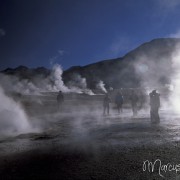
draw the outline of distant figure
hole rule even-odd
[[[138,108],[138,101],[139,99],[137,95],[133,89],[130,96],[131,107],[132,105],[133,116],[137,116]]]
[[[108,116],[109,114],[109,105],[111,101],[111,100],[108,94],[106,94],[104,98],[103,104],[104,112],[103,114],[105,115],[107,111]]]
[[[64,97],[61,90],[60,92],[59,90],[59,94],[58,92],[57,98],[58,110],[60,110],[63,102],[64,102]]]
[[[124,101],[123,96],[121,92],[120,93],[119,91],[115,97],[115,104],[117,105],[118,113],[120,113],[121,112],[122,114],[122,106]]]
[[[159,115],[158,113],[160,106],[160,94],[155,91],[157,90],[154,90],[149,94],[150,98],[150,109],[151,107],[150,112],[151,122],[154,123],[159,123],[160,121]]]

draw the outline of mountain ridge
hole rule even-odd
[[[94,63],[83,66],[73,66],[63,72],[62,77],[65,84],[72,80],[74,75],[78,74],[84,78],[86,78],[88,88],[95,88],[97,82],[101,80],[105,83],[107,87],[112,87],[116,88],[125,87],[138,87],[144,85],[142,81],[148,81],[149,85],[166,84],[170,83],[170,76],[172,73],[172,63],[171,61],[172,55],[177,45],[180,44],[180,38],[158,38],[142,44],[136,48],[131,51],[127,53],[122,57],[111,59],[104,60]],[[12,68],[8,68],[2,71],[3,74],[19,76],[21,79],[25,78],[30,80],[33,76],[40,75],[46,77],[51,74],[51,70],[43,67],[31,68],[24,66],[20,66],[14,69]],[[152,79],[154,72],[156,73],[156,82],[150,81],[149,82],[148,77]],[[146,77],[147,79],[144,79]]]

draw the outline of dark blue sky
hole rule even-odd
[[[44,66],[50,68],[53,63],[60,63],[65,70],[71,66],[90,64],[102,60],[114,58],[123,56],[127,52],[147,41],[161,37],[179,36],[180,18],[180,13],[179,9],[180,5],[180,0],[0,0],[0,69],[4,69],[8,67],[16,67],[20,65],[24,65],[30,67]]]

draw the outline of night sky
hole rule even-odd
[[[180,10],[180,0],[0,0],[0,70],[10,67],[13,68],[22,65],[33,68],[41,66],[51,68],[54,63],[61,64],[64,69],[74,66],[90,64],[102,60],[120,57],[143,43],[156,38],[165,37],[180,37]]]

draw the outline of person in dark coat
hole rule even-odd
[[[103,114],[105,115],[107,111],[108,116],[109,114],[109,108],[111,100],[108,94],[106,94],[103,101],[103,110],[104,108]]]
[[[62,104],[64,101],[64,97],[62,91],[59,91],[58,95],[57,96],[57,100],[58,110],[60,110],[62,106]]]
[[[154,123],[158,123],[160,122],[159,111],[158,113],[160,106],[160,94],[155,91],[157,90],[154,90],[149,94],[150,98],[150,112],[151,122]]]
[[[115,98],[115,104],[117,105],[118,113],[120,113],[121,112],[122,114],[122,109],[123,103],[124,101],[123,96],[121,92],[118,92]]]
[[[137,95],[133,89],[130,96],[130,100],[133,113],[133,116],[137,116],[138,108],[138,101],[139,99]]]

